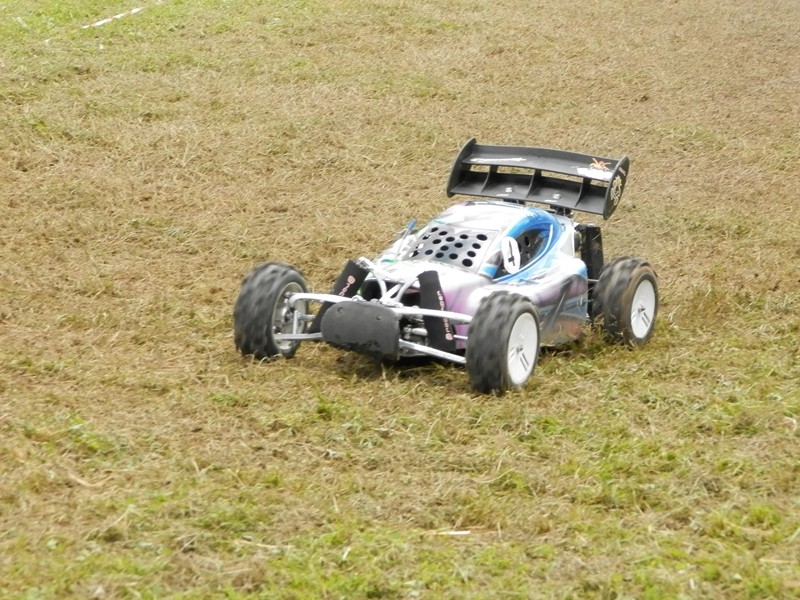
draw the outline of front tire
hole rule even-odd
[[[605,265],[594,289],[592,313],[609,337],[620,343],[636,346],[644,345],[653,335],[658,308],[659,299],[656,275],[649,263],[639,258],[627,257],[620,257]]]
[[[540,345],[538,312],[530,300],[520,295],[498,291],[483,300],[470,324],[466,352],[466,368],[473,388],[480,393],[503,393],[511,388],[523,388],[533,373],[538,359]]]
[[[244,356],[251,355],[260,360],[268,359],[278,355],[291,359],[301,342],[276,339],[276,334],[292,333],[295,314],[306,315],[308,308],[307,302],[297,302],[293,308],[288,303],[292,294],[307,292],[307,285],[301,273],[291,266],[279,263],[265,263],[256,267],[244,278],[234,309],[234,339],[236,347]],[[300,329],[304,330],[307,323],[303,320]]]

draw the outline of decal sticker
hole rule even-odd
[[[445,339],[453,342],[454,338],[451,325],[450,320],[446,318],[442,318],[443,324],[444,325]],[[439,306],[439,310],[446,311],[446,305],[443,293],[440,288],[436,292],[436,296]]]
[[[603,161],[593,158],[589,167],[578,167],[577,170],[578,174],[582,176],[605,181],[610,181],[612,174],[608,167],[609,163],[607,161]]]
[[[348,292],[352,285],[356,283],[356,279],[353,275],[349,275],[346,280],[346,284],[338,294],[339,296],[346,297],[351,297],[352,294],[349,294]]]
[[[504,237],[501,242],[501,244],[504,270],[510,274],[516,274],[520,269],[521,265],[519,245],[515,238],[509,237]]]
[[[617,175],[614,179],[612,183],[611,190],[611,194],[612,206],[616,208],[621,198],[623,187],[623,181],[621,176]]]
[[[496,194],[496,197],[507,197],[513,193],[515,188],[511,187],[506,187],[504,193],[500,193]]]
[[[514,157],[512,158],[470,158],[469,161],[471,163],[486,164],[495,164],[502,165],[509,162],[524,162],[527,160],[522,157]]]

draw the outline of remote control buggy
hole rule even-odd
[[[629,158],[613,159],[552,149],[483,145],[472,139],[457,153],[447,185],[447,196],[467,196],[418,229],[413,221],[380,256],[348,261],[329,293],[312,293],[298,269],[283,263],[261,263],[244,278],[233,312],[235,345],[242,354],[261,359],[293,356],[301,342],[318,341],[386,361],[422,355],[463,365],[475,390],[488,393],[523,387],[534,372],[541,346],[552,346],[578,340],[586,324],[595,320],[612,340],[637,347],[652,338],[658,307],[657,275],[645,259],[621,256],[605,264],[600,226],[575,222],[575,211],[610,217],[620,202],[628,174]]]

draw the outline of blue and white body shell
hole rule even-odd
[[[500,290],[528,297],[539,310],[542,345],[554,345],[577,338],[588,319],[588,279],[586,263],[576,256],[576,231],[572,219],[534,207],[500,201],[481,201],[460,202],[445,210],[417,232],[403,238],[389,248],[375,261],[383,277],[393,282],[414,280],[421,272],[437,271],[447,310],[473,316],[483,298]],[[467,337],[469,324],[456,325],[457,333]],[[413,299],[417,288],[411,285],[406,295]]]

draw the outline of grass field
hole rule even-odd
[[[800,211],[796,183],[800,157],[800,4],[794,0],[533,2],[454,0],[140,0],[14,0],[0,3],[0,563],[2,598],[800,598],[800,276]],[[497,397],[475,395],[462,369],[433,364],[396,368],[317,345],[302,346],[295,359],[258,364],[236,355],[230,318],[241,277],[257,262],[277,259],[295,264],[318,292],[326,290],[347,258],[377,254],[412,217],[424,221],[449,204],[443,190],[453,156],[474,135],[480,142],[555,147],[610,156],[631,155],[631,175],[620,209],[604,226],[607,258],[630,253],[650,259],[659,274],[662,304],[655,338],[639,352],[607,345],[591,330],[577,346],[544,354],[528,388]]]

